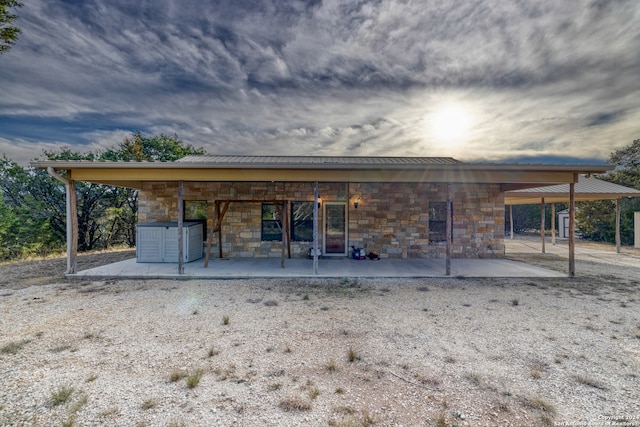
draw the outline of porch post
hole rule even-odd
[[[183,208],[183,194],[184,188],[183,182],[181,179],[178,184],[178,274],[184,274],[184,259],[183,261],[184,254],[183,247],[184,249],[183,234],[183,219],[184,215]]]
[[[72,179],[72,171],[67,169],[67,179],[61,176],[51,167],[47,167],[48,174],[55,179],[65,184],[66,220],[66,232],[67,254],[67,267],[66,274],[75,274],[77,267],[77,251],[78,233],[77,210],[77,206],[75,190],[75,183]]]
[[[316,181],[314,185],[314,194],[313,217],[313,253],[314,251],[313,260],[313,274],[316,275],[318,274],[318,182]]]
[[[574,239],[575,235],[575,183],[571,182],[570,185],[569,215],[569,277],[575,277],[575,243]]]
[[[616,252],[620,254],[621,248],[620,224],[621,222],[621,208],[620,204],[621,198],[619,197],[617,198],[616,199],[616,228],[615,232],[616,248]]]
[[[552,238],[551,241],[552,245],[556,245],[555,217],[555,203],[551,203],[551,234]]]
[[[514,236],[513,214],[513,204],[510,205],[509,213],[510,211],[510,239],[513,240]]]
[[[68,183],[65,187],[66,191],[66,201],[67,233],[67,274],[75,274],[77,269],[77,256],[78,234],[77,206],[75,188],[75,181],[71,179],[71,170],[67,170]]]
[[[447,182],[447,188],[446,221],[446,259],[445,263],[446,267],[446,275],[449,276],[451,275],[451,263],[452,241],[452,220],[451,215],[452,211],[451,204],[451,184]]]
[[[541,200],[540,210],[541,210],[540,230],[541,242],[541,251],[544,255],[545,251],[545,227],[546,229],[545,220],[545,203],[544,196]]]

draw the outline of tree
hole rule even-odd
[[[17,16],[9,12],[9,8],[23,7],[21,3],[15,0],[0,0],[0,54],[8,51],[17,40],[18,34],[22,31],[17,27],[11,24],[17,19]]]
[[[580,202],[576,215],[577,228],[583,238],[615,243],[615,203],[611,201]],[[615,166],[614,170],[599,178],[607,181],[634,188],[640,189],[640,139],[636,139],[629,145],[613,152],[610,154],[609,163]],[[620,228],[622,244],[633,244],[633,212],[640,209],[640,201],[633,199],[622,199],[620,204],[621,214],[621,223]]]

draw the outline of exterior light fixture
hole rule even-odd
[[[356,200],[354,203],[354,208],[357,209],[359,204],[358,200],[357,202]]]

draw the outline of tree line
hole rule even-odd
[[[581,238],[596,241],[615,243],[616,205],[615,200],[582,201],[576,203],[576,230]],[[640,139],[636,139],[631,144],[611,153],[608,160],[614,168],[611,172],[596,178],[632,188],[640,189]],[[538,231],[540,227],[541,210],[539,205],[514,205],[513,210],[513,218],[514,232],[520,233],[534,230]],[[634,211],[640,211],[640,198],[623,198],[620,205],[621,209],[621,223],[620,228],[622,244],[629,245],[634,244]],[[551,208],[548,203],[545,209],[545,222],[548,228],[551,223]],[[556,203],[556,213],[569,207],[567,203]],[[509,215],[507,211],[505,219],[505,224],[509,230]]]
[[[66,206],[64,185],[48,175],[47,171],[21,166],[4,156],[0,161],[0,260],[32,256],[44,256],[64,249],[66,236]],[[137,221],[138,190],[92,183],[76,182],[78,226],[78,251],[86,251],[109,248],[113,246],[135,246],[135,229]],[[204,150],[185,143],[176,136],[159,135],[149,137],[135,132],[117,146],[98,152],[76,152],[65,146],[55,151],[45,151],[40,159],[45,160],[135,161],[173,161],[190,154],[205,154]]]

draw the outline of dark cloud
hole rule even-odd
[[[606,158],[612,149],[626,145],[638,137],[640,113],[639,105],[640,31],[635,18],[640,12],[640,4],[633,0],[513,1],[488,0],[415,2],[407,1],[255,1],[95,0],[79,1],[31,0],[18,10],[23,33],[14,48],[0,59],[0,150],[24,160],[24,153],[61,143],[94,149],[112,144],[132,130],[173,134],[213,152],[277,154],[448,155],[461,158],[494,160],[536,156],[580,155],[590,159]],[[471,114],[473,123],[459,142],[444,141],[433,132],[434,117],[454,104]],[[14,149],[19,143],[31,149]]]

